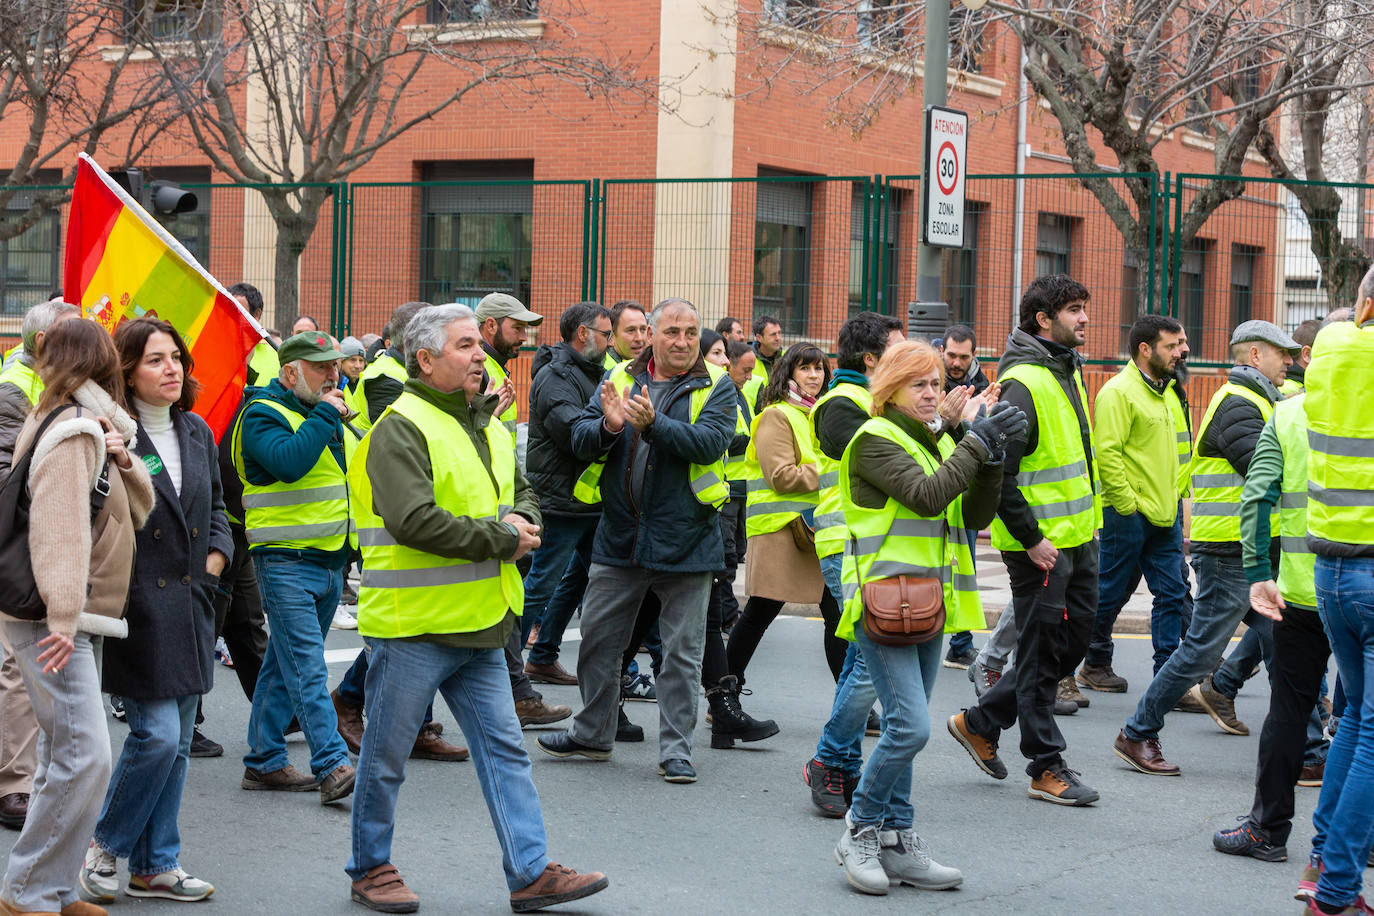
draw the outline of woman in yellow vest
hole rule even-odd
[[[742,686],[746,668],[763,635],[785,603],[819,604],[825,621],[825,652],[833,676],[838,676],[848,646],[832,635],[841,610],[824,583],[814,545],[813,521],[821,486],[819,462],[809,419],[811,408],[830,382],[831,371],[825,353],[812,343],[794,343],[779,359],[761,395],[762,409],[753,421],[746,459],[746,535],[745,592],[750,596],[732,632],[727,652],[730,672]]]
[[[915,835],[911,796],[913,759],[929,740],[930,728],[929,700],[940,665],[943,640],[937,637],[919,645],[893,646],[871,641],[863,627],[863,584],[897,574],[942,580],[948,633],[983,625],[980,605],[959,593],[960,577],[972,572],[959,559],[954,531],[983,528],[994,519],[1002,484],[1001,458],[1007,442],[1026,431],[1026,419],[1019,409],[1001,402],[969,424],[958,446],[944,454],[936,438],[943,387],[943,365],[937,353],[926,343],[909,341],[887,348],[870,381],[873,418],[861,427],[845,451],[838,477],[848,537],[843,580],[846,604],[837,635],[858,644],[884,712],[883,731],[854,792],[844,831],[835,853],[851,885],[865,893],[886,894],[891,883],[938,890],[962,883],[960,870],[935,863],[924,841]]]

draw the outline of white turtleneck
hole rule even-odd
[[[171,406],[157,406],[148,404],[135,396],[133,403],[140,422],[143,426],[163,465],[162,472],[167,474],[175,490],[179,495],[182,482],[182,467],[179,441],[170,414]]]

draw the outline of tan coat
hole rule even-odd
[[[791,529],[785,528],[780,531],[748,538],[744,589],[749,596],[773,599],[791,603],[815,605],[819,603],[826,587],[814,549],[798,550]],[[764,482],[770,488],[780,493],[813,493],[819,488],[819,470],[815,464],[797,465],[799,452],[790,426],[781,410],[766,410],[759,417],[754,439]]]

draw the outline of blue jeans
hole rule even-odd
[[[180,846],[178,816],[188,767],[190,746],[199,694],[174,698],[152,699],[124,698],[129,734],[114,768],[93,838],[100,847],[117,858],[128,859],[131,874],[148,876],[177,869]]]
[[[337,717],[329,693],[327,668],[324,658],[324,640],[339,602],[343,580],[341,570],[328,569],[310,560],[283,554],[256,555],[253,560],[271,633],[254,693],[248,727],[249,753],[243,757],[245,766],[264,772],[276,771],[290,764],[284,734],[294,714],[311,750],[310,770],[320,779],[348,760],[348,750],[337,730]]]
[[[1319,881],[1316,896],[1319,902],[1344,906],[1353,902],[1362,889],[1363,875],[1374,835],[1374,557],[1340,558],[1317,555],[1315,578],[1319,609],[1348,699],[1347,709],[1330,748],[1319,801],[1313,817],[1315,832],[1311,851],[1326,867]]]
[[[973,651],[973,640],[971,631],[962,631],[951,634],[948,643],[948,651],[950,655],[959,656]],[[964,529],[968,544],[976,546],[978,533],[977,529]],[[976,548],[971,553],[971,560],[976,574]]]
[[[877,695],[857,643],[850,643],[837,684],[831,714],[824,727],[815,754],[816,758],[826,765],[840,769],[849,777],[858,777],[863,769],[862,744],[868,715],[877,699]]]
[[[351,705],[361,708],[365,703],[365,683],[368,666],[366,650],[360,650],[354,661],[344,675],[336,689],[340,698]],[[427,707],[423,723],[427,725],[433,720],[433,707],[432,702]]]
[[[918,646],[886,646],[871,642],[861,628],[856,628],[857,645],[868,666],[873,685],[884,710],[883,732],[872,752],[854,792],[849,814],[852,824],[901,830],[913,828],[914,810],[911,802],[913,759],[929,740],[931,725],[928,704],[940,666],[943,640],[938,637]]]
[[[1151,619],[1154,673],[1158,673],[1177,645],[1182,633],[1186,587],[1179,574],[1183,559],[1181,512],[1170,527],[1153,526],[1139,512],[1123,516],[1109,506],[1105,508],[1101,540],[1098,607],[1084,664],[1098,667],[1111,665],[1113,657],[1112,629],[1122,608],[1133,592],[1138,579],[1137,568],[1142,573],[1154,598]]]
[[[355,881],[374,867],[391,862],[397,796],[405,777],[405,765],[426,704],[437,690],[449,706],[470,749],[480,787],[503,852],[503,866],[510,891],[522,889],[537,879],[548,863],[544,821],[510,688],[503,649],[454,648],[426,641],[364,637],[370,660],[366,687],[368,727],[364,733],[352,803],[352,846],[346,871]]]
[[[521,635],[527,639],[532,627],[537,624],[541,634],[528,655],[532,664],[549,665],[557,662],[564,632],[580,604],[587,585],[591,551],[599,517],[555,516],[546,518],[546,528],[540,548],[534,552],[529,573],[525,578],[525,601]]]
[[[1190,689],[1213,670],[1240,622],[1259,618],[1250,609],[1249,586],[1240,557],[1194,553],[1192,563],[1198,585],[1191,623],[1181,643],[1154,677],[1123,729],[1127,737],[1135,742],[1158,738],[1165,716]]]
[[[1214,689],[1233,700],[1243,685],[1263,661],[1267,671],[1273,652],[1273,624],[1268,618],[1258,617],[1242,637],[1236,648],[1215,672],[1212,678]]]

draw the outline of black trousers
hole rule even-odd
[[[727,651],[730,673],[737,676],[740,683],[744,684],[744,672],[769,625],[773,622],[784,605],[782,601],[758,597],[750,597],[732,631]],[[850,643],[833,635],[842,611],[831,592],[826,587],[819,603],[823,622],[823,650],[833,678],[837,681]]]
[[[1295,804],[1294,787],[1302,767],[1305,753],[1307,727],[1330,657],[1330,644],[1316,611],[1289,609],[1283,612],[1283,619],[1273,624],[1274,649],[1270,664],[1271,700],[1259,739],[1255,796],[1249,819],[1269,832],[1273,844],[1285,844],[1290,833]]]
[[[1077,547],[1060,550],[1054,568],[1047,574],[1030,561],[1026,552],[1002,552],[1009,576],[1017,638],[1014,677],[1000,679],[967,714],[966,723],[975,733],[993,740],[1019,720],[1021,753],[1030,761],[1025,771],[1034,778],[1049,768],[1062,765],[1066,743],[1053,714],[1058,682],[1074,672],[1087,650],[1098,599],[1098,543],[1096,539]]]
[[[217,635],[223,637],[234,665],[234,671],[247,698],[251,701],[263,661],[267,640],[263,610],[254,567],[249,554],[249,548],[243,527],[231,524],[235,554],[221,576],[220,588],[216,593],[214,606]]]

